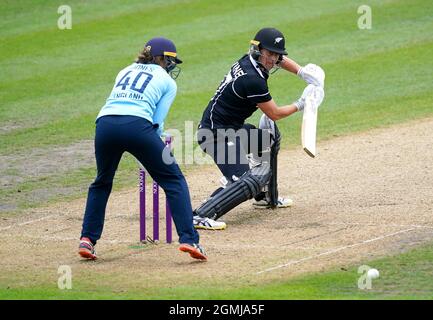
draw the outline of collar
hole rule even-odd
[[[254,67],[262,78],[266,79],[268,77],[265,77],[256,60],[251,57],[253,56],[249,55],[249,59]]]

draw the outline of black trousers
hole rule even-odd
[[[202,150],[211,156],[223,175],[227,178],[227,180],[232,182],[241,176],[250,169],[249,163],[247,155],[252,154],[255,159],[269,161],[269,152],[262,152],[269,149],[271,144],[271,137],[268,131],[257,128],[253,125],[249,124],[245,124],[242,128],[236,130],[228,128],[226,129],[220,129],[198,128],[197,135],[198,142]]]

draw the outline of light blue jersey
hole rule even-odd
[[[177,87],[175,82],[166,71],[161,66],[154,64],[142,64],[134,63],[120,71],[116,78],[112,91],[105,104],[100,111],[97,118],[107,115],[125,115],[143,117],[155,125],[158,125],[158,134],[161,135],[164,129],[164,121],[171,105],[176,95]]]

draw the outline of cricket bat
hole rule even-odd
[[[318,108],[323,100],[324,93],[322,88],[316,86],[313,96],[306,97],[305,104],[303,114],[302,129],[301,133],[302,145],[303,149],[310,157],[315,158],[316,156],[316,136],[317,126]]]

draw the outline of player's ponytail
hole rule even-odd
[[[150,50],[151,48],[150,46],[146,46],[139,54],[135,62],[138,63],[147,64],[153,62],[153,57]]]

